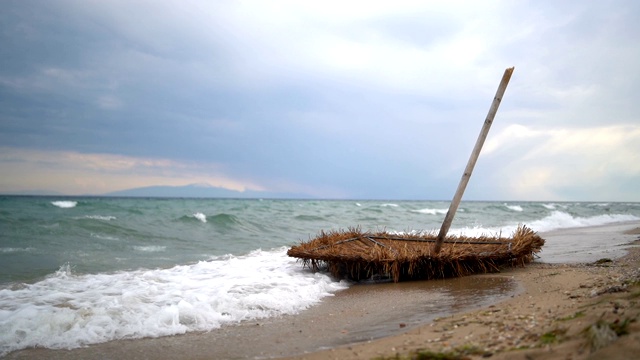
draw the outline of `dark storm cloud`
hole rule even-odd
[[[478,198],[536,198],[540,192],[552,199],[591,193],[589,182],[576,183],[576,190],[568,193],[564,184],[555,188],[552,180],[571,177],[561,167],[579,154],[596,159],[600,158],[578,142],[559,144],[568,128],[575,130],[574,137],[583,141],[609,144],[621,163],[632,160],[625,149],[635,143],[638,106],[632,94],[637,93],[639,48],[635,18],[639,10],[636,2],[618,1],[608,3],[504,2],[438,4],[369,2],[332,3],[191,1],[178,3],[99,1],[8,1],[1,16],[0,49],[0,145],[28,158],[43,150],[58,154],[86,154],[101,165],[115,160],[138,165],[152,158],[167,168],[144,181],[159,181],[164,173],[172,184],[189,181],[187,176],[239,188],[244,186],[333,197],[449,198],[458,180],[504,68],[516,64],[515,73],[489,140],[493,148],[481,159],[476,193],[469,193]],[[637,177],[640,170],[616,167],[608,169],[626,183]],[[528,180],[504,175],[506,168],[527,167]],[[534,152],[538,143],[546,143],[564,152]],[[141,182],[114,177],[113,186]],[[594,170],[585,164],[579,171],[594,177]],[[177,164],[190,164],[182,179]],[[632,137],[615,141],[622,133]],[[136,166],[127,174],[134,178]]]

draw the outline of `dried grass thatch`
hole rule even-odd
[[[523,266],[533,260],[535,253],[539,252],[545,241],[533,231],[525,226],[520,226],[510,238],[484,236],[475,238],[460,236],[447,236],[439,254],[432,252],[437,236],[433,234],[411,235],[394,235],[384,232],[362,232],[359,228],[342,231],[321,232],[316,238],[289,249],[287,254],[302,260],[304,266],[308,266],[316,271],[325,266],[337,278],[348,278],[356,280],[368,279],[374,276],[391,277],[394,281],[418,279],[431,279],[462,276],[478,273],[496,272],[503,266]]]

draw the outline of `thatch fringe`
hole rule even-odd
[[[440,252],[436,255],[433,250],[436,234],[408,235],[394,235],[384,232],[363,232],[358,228],[351,228],[345,231],[322,232],[315,238],[289,249],[287,254],[302,260],[303,266],[311,267],[315,272],[325,267],[334,277],[361,280],[379,276],[392,278],[396,282],[401,280],[445,278],[462,276],[478,273],[496,272],[505,266],[523,266],[534,259],[534,254],[540,251],[545,241],[533,231],[525,226],[519,226],[511,238],[484,236],[479,237],[447,236]]]

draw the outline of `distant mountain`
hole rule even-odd
[[[184,186],[152,186],[136,188],[112,192],[103,195],[107,196],[136,197],[167,197],[190,198],[280,198],[284,199],[289,198],[309,198],[309,196],[304,194],[286,193],[280,193],[248,190],[243,192],[234,190],[225,189],[225,188],[199,184],[192,184]]]

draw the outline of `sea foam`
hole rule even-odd
[[[537,231],[547,231],[565,228],[581,227],[596,226],[619,222],[640,220],[640,218],[634,215],[618,214],[606,214],[589,217],[575,217],[565,212],[556,210],[546,217],[532,222],[527,226],[529,226]]]
[[[207,221],[206,215],[200,212],[196,212],[198,213],[194,213],[193,216],[195,218],[203,223],[206,223]]]
[[[71,348],[118,339],[153,337],[216,329],[223,325],[286,314],[294,314],[319,302],[322,298],[347,287],[347,283],[334,281],[329,276],[303,270],[295,260],[286,256],[285,248],[272,251],[257,250],[245,256],[226,256],[190,265],[177,266],[167,269],[130,271],[107,274],[77,275],[73,273],[72,266],[66,265],[45,280],[16,289],[0,289],[0,357],[12,351],[30,347]]]
[[[152,245],[150,246],[134,246],[133,248],[138,251],[147,252],[162,252],[166,250],[166,246],[156,246]]]
[[[505,207],[513,211],[520,212],[524,211],[523,210],[523,208],[519,205],[512,205],[504,204]]]
[[[543,232],[566,228],[571,228],[595,226],[603,225],[621,222],[640,220],[638,216],[621,214],[609,215],[600,215],[589,217],[577,217],[563,211],[555,210],[549,215],[541,219],[522,224],[532,229],[537,232]],[[513,223],[513,224],[497,227],[489,227],[477,226],[451,229],[450,234],[462,235],[476,237],[485,235],[494,236],[499,235],[507,237],[512,235],[520,224]]]
[[[29,252],[35,250],[33,247],[20,248],[8,247],[4,247],[0,248],[0,253],[12,253],[25,252]]]
[[[63,208],[72,208],[77,206],[77,202],[75,201],[54,201],[50,203],[56,207]]]
[[[444,214],[448,213],[448,209],[442,209],[424,208],[426,209],[412,210],[412,212],[414,212],[431,215]]]
[[[107,216],[100,215],[86,215],[83,217],[75,218],[78,219],[89,219],[94,220],[109,221],[118,219],[114,216],[112,216],[106,215]]]

